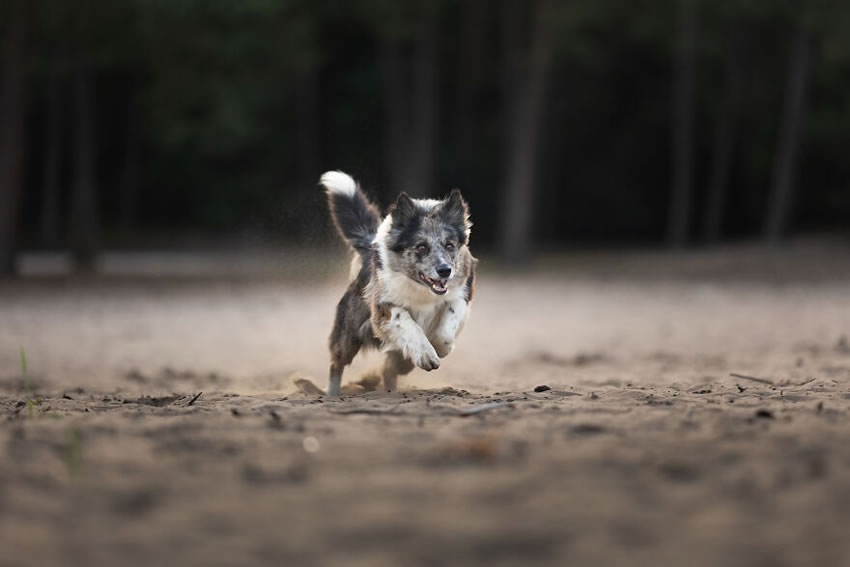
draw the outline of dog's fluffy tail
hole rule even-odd
[[[320,184],[326,188],[332,218],[339,232],[348,243],[362,256],[367,257],[371,252],[371,243],[377,230],[380,220],[378,209],[368,200],[352,177],[340,171],[330,171],[323,174],[320,179]]]

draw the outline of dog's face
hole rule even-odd
[[[391,209],[392,224],[388,237],[388,248],[391,254],[391,268],[405,275],[439,295],[445,294],[458,272],[461,260],[460,250],[468,244],[470,224],[468,206],[458,190],[454,189],[449,197],[435,205],[431,202],[414,201],[406,193],[402,193]]]

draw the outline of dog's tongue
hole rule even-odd
[[[435,279],[429,278],[423,274],[419,274],[430,286],[433,292],[441,295],[447,292],[447,280]]]

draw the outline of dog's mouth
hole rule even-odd
[[[432,292],[438,295],[444,295],[447,291],[447,279],[433,279],[429,278],[420,271],[419,278],[427,285],[428,285]]]

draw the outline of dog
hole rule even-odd
[[[414,199],[402,192],[383,218],[352,177],[340,171],[328,171],[321,176],[320,183],[326,190],[331,216],[338,231],[355,253],[352,263],[352,281],[338,304],[329,343],[331,361],[327,394],[339,397],[343,372],[362,348],[377,348],[385,353],[381,376],[385,391],[396,391],[398,377],[409,373],[416,366],[428,371],[439,369],[441,359],[452,352],[456,339],[466,323],[475,291],[476,268],[478,261],[469,250],[470,229],[469,206],[456,188],[445,199]]]

